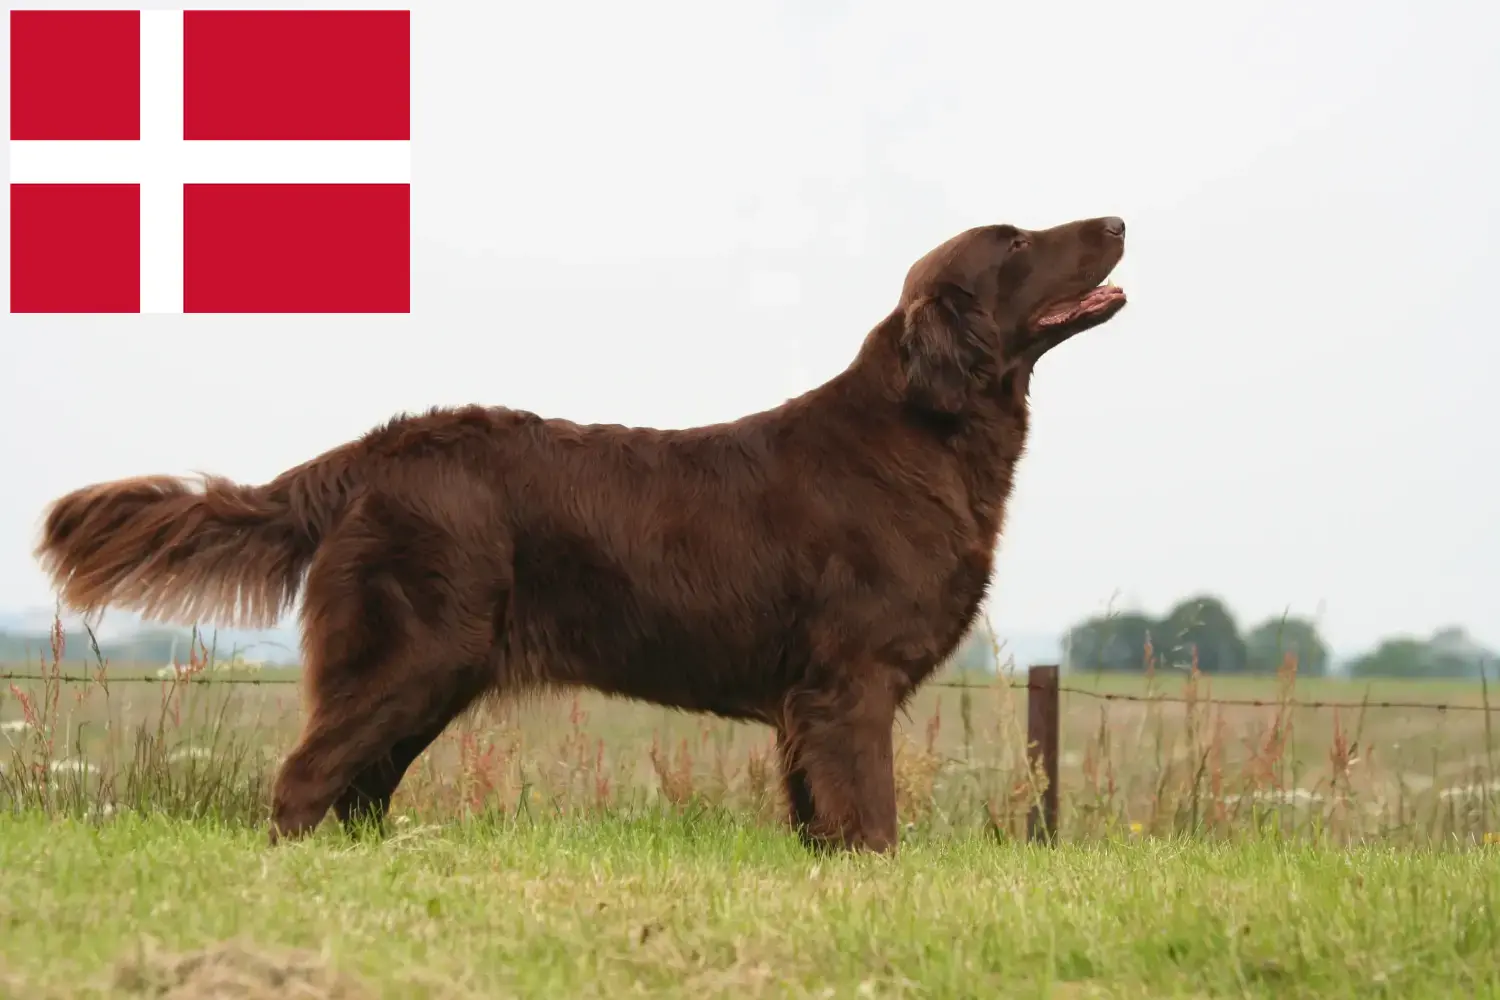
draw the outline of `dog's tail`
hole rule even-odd
[[[347,505],[354,485],[352,456],[341,448],[286,472],[264,486],[246,486],[208,475],[196,481],[165,476],[142,477],[88,486],[57,499],[48,509],[36,555],[67,608],[87,614],[109,606],[133,609],[150,619],[254,628],[272,626],[293,603],[317,546]]]

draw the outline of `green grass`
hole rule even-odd
[[[384,842],[351,842],[326,825],[312,840],[269,851],[259,827],[122,816],[97,825],[24,813],[0,814],[0,994],[15,996],[137,995],[145,978],[178,975],[142,951],[142,941],[179,955],[234,940],[272,954],[283,948],[311,949],[314,963],[357,978],[367,991],[347,996],[690,997],[1500,997],[1500,847],[1442,850],[1130,839],[1041,849],[968,837],[914,837],[895,858],[814,858],[777,828],[714,813],[402,825]]]

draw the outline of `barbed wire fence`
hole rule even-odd
[[[1372,709],[1394,709],[1414,711],[1485,713],[1485,725],[1489,728],[1492,713],[1500,713],[1500,705],[1490,704],[1487,677],[1481,672],[1481,703],[1388,699],[1300,699],[1293,697],[1214,697],[1210,695],[1172,695],[1155,691],[1140,693],[1106,691],[1062,683],[1060,664],[1040,664],[1029,667],[1025,681],[998,673],[990,680],[980,682],[940,680],[930,681],[924,687],[979,692],[1007,689],[1027,691],[1027,765],[1044,779],[1040,794],[1036,796],[1027,816],[1027,839],[1044,844],[1055,844],[1059,825],[1059,778],[1062,695],[1075,695],[1107,702],[1191,705],[1197,707],[1232,707],[1364,711]],[[300,677],[263,677],[228,675],[202,666],[141,676],[110,676],[105,669],[88,673],[25,671],[0,671],[0,681],[82,684],[152,683],[162,685],[202,685],[279,686],[300,684]]]
[[[1188,697],[1157,693],[1112,692],[1058,683],[1055,690],[1061,695],[1077,695],[1103,701],[1162,703],[1269,708],[1281,706],[1308,709],[1399,709],[1465,712],[1487,712],[1500,714],[1500,705],[1380,699],[1343,700],[1327,699],[1226,698],[1207,696]],[[147,683],[160,684],[181,683],[259,686],[294,685],[301,683],[297,677],[250,677],[227,675],[213,671],[192,672],[182,671],[176,677],[155,675],[128,676],[110,675],[105,679],[93,674],[48,674],[36,672],[0,672],[0,681],[56,682],[74,684],[117,683]],[[928,681],[921,687],[980,692],[1004,688],[1029,691],[1050,689],[1029,681],[1002,680],[978,682]]]

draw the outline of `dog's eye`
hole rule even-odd
[[[1031,241],[1028,237],[1018,235],[1012,239],[1010,250],[1013,252],[1029,249],[1031,245]]]

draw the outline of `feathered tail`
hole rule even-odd
[[[264,486],[244,486],[219,477],[204,477],[200,482],[164,476],[141,477],[89,486],[60,497],[49,507],[36,555],[67,607],[86,614],[110,606],[133,609],[150,619],[256,628],[272,626],[294,602],[319,541],[342,510],[348,494],[347,464],[334,454],[298,467]]]

